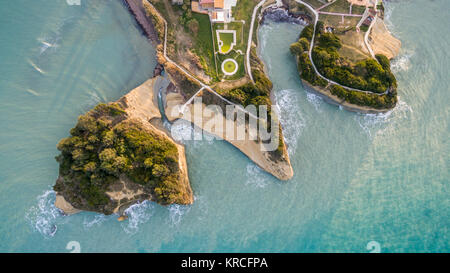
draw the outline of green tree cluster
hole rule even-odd
[[[391,71],[389,59],[385,56],[380,54],[376,55],[376,60],[369,58],[353,64],[340,56],[338,51],[342,45],[338,37],[332,33],[328,33],[324,32],[323,22],[319,21],[316,28],[316,36],[315,45],[313,49],[312,56],[317,69],[324,76],[343,85],[358,89],[371,91],[379,93],[384,93],[387,89],[389,93],[382,96],[373,94],[346,90],[342,88],[333,87],[332,93],[352,103],[363,105],[372,106],[376,108],[389,108],[394,106],[397,100],[396,93],[397,83],[395,77]],[[313,29],[309,26],[304,28],[298,41],[291,45],[291,52],[298,60],[298,67],[301,78],[315,86],[325,87],[328,83],[316,74],[310,60],[307,47],[311,41]]]
[[[117,104],[100,104],[86,114],[80,116],[76,125],[70,132],[71,136],[60,141],[57,147],[61,154],[55,158],[60,164],[60,175],[63,179],[55,185],[55,191],[64,193],[69,198],[69,202],[87,210],[100,211],[108,214],[113,212],[108,210],[110,201],[105,192],[111,184],[118,180],[120,175],[125,175],[133,182],[143,185],[151,195],[155,196],[157,202],[164,204],[174,203],[180,196],[178,188],[179,172],[177,147],[170,141],[145,128],[138,122],[128,120],[125,111]]]
[[[394,107],[397,101],[397,96],[391,93],[382,95],[370,94],[349,90],[345,89],[341,86],[333,85],[331,88],[331,93],[346,101],[356,105],[367,106],[372,107],[378,109],[383,109],[390,108]]]
[[[305,38],[303,37],[298,40],[298,41],[291,44],[290,49],[290,50],[292,54],[297,56],[302,54],[305,52],[309,52],[310,44],[308,40]]]

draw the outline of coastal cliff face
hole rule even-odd
[[[399,53],[401,46],[401,41],[394,37],[388,30],[383,20],[380,18],[375,22],[370,34],[370,38],[369,42],[375,54],[380,54],[384,55],[389,59],[395,58]]]
[[[161,119],[154,87],[161,78],[157,77],[149,80],[120,99],[115,103],[99,105],[84,115],[80,117],[76,127],[71,130],[71,137],[62,140],[58,145],[61,155],[56,158],[60,165],[60,174],[54,187],[57,194],[55,205],[67,214],[72,214],[82,210],[99,212],[104,214],[123,213],[124,209],[137,202],[151,200],[164,205],[175,203],[184,205],[193,203],[193,194],[189,182],[186,160],[183,146],[173,141],[158,125]]]
[[[303,85],[308,89],[318,94],[330,103],[341,106],[346,110],[364,113],[380,113],[387,112],[393,109],[397,102],[397,81],[390,68],[390,59],[382,54],[375,54],[375,58],[367,57],[363,54],[353,54],[361,51],[362,46],[355,46],[356,41],[350,33],[361,35],[350,29],[338,29],[330,30],[330,26],[319,20],[315,26],[310,24],[303,29],[297,42],[293,43],[289,49],[296,59],[299,72]],[[384,43],[383,37],[392,41],[391,45],[382,47],[378,46],[375,52],[379,53],[381,49],[390,50],[390,57],[398,53],[400,43],[387,32],[382,19],[378,19],[384,28],[378,27],[378,37],[371,42],[378,45]]]

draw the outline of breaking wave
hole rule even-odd
[[[192,206],[190,206],[174,204],[168,207],[169,212],[169,216],[170,222],[172,225],[178,225],[181,221],[183,219],[184,215],[190,211],[191,207]]]
[[[56,38],[42,38],[38,39],[38,41],[40,45],[39,50],[39,54],[40,56],[54,51],[55,50],[59,47],[59,40],[62,38],[59,36],[54,37]]]
[[[288,147],[288,152],[290,156],[294,155],[296,150],[299,137],[302,133],[303,129],[306,125],[306,121],[301,112],[299,108],[300,102],[295,90],[286,89],[275,93],[275,101],[277,106],[277,110],[283,130],[284,139]]]
[[[92,214],[84,218],[83,225],[85,229],[89,229],[93,227],[94,226],[98,226],[100,225],[108,219],[108,216],[101,214]]]
[[[269,175],[254,163],[248,163],[246,168],[247,170],[247,179],[245,184],[257,188],[265,188],[269,183]]]
[[[399,122],[400,122],[407,118],[413,111],[411,107],[407,103],[402,101],[399,96],[399,100],[396,107],[392,110],[385,113],[375,114],[358,114],[354,117],[365,134],[372,138],[378,135],[381,135],[385,133],[387,129],[392,128],[396,128]]]
[[[122,224],[124,231],[129,234],[135,234],[139,230],[139,226],[149,221],[152,216],[153,216],[154,212],[155,204],[149,201],[143,201],[145,202],[135,204],[131,206],[125,210],[125,214],[128,216],[128,220]]]
[[[42,69],[32,61],[29,59],[28,58],[28,62],[30,65],[32,67],[38,72],[43,75],[47,74],[47,72]]]
[[[54,206],[56,195],[53,190],[47,190],[41,195],[37,197],[37,205],[31,207],[27,213],[26,218],[35,231],[37,231],[46,237],[52,237],[57,233],[58,225],[63,219],[64,214],[60,210]]]
[[[394,58],[391,63],[391,69],[394,73],[402,71],[407,71],[410,67],[410,59],[414,54],[415,53],[411,51],[402,54]]]
[[[322,111],[322,109],[320,108],[323,103],[323,99],[319,96],[315,94],[310,92],[306,92],[307,96],[307,98],[308,102],[312,104],[316,110],[317,112],[321,113]]]
[[[88,105],[88,109],[90,109],[94,107],[100,103],[107,101],[104,97],[98,94],[97,92],[93,91],[89,94],[88,93],[89,98],[87,103]]]

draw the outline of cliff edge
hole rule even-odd
[[[105,214],[117,213],[122,214],[125,209],[134,203],[149,200],[165,205],[176,203],[185,205],[193,203],[193,195],[188,176],[184,147],[171,139],[159,126],[161,117],[159,112],[155,87],[161,77],[155,77],[131,91],[116,102],[108,104],[100,104],[86,114],[79,117],[77,125],[70,131],[71,137],[63,139],[57,146],[61,153],[56,159],[60,164],[60,173],[54,188],[57,193],[55,205],[67,214],[72,214],[82,210],[99,212]]]

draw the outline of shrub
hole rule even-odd
[[[71,131],[71,136],[60,141],[56,147],[62,152],[56,159],[60,164],[60,175],[64,182],[57,182],[55,190],[64,191],[70,202],[86,210],[101,211],[105,213],[111,213],[106,207],[110,202],[106,192],[111,183],[118,180],[120,174],[125,174],[131,181],[146,186],[152,193],[156,187],[160,192],[156,201],[165,204],[172,203],[177,200],[169,198],[178,196],[176,192],[176,184],[179,178],[178,155],[177,147],[170,141],[144,128],[140,123],[127,120],[125,111],[117,104],[100,104],[88,113],[79,117],[77,125]]]

